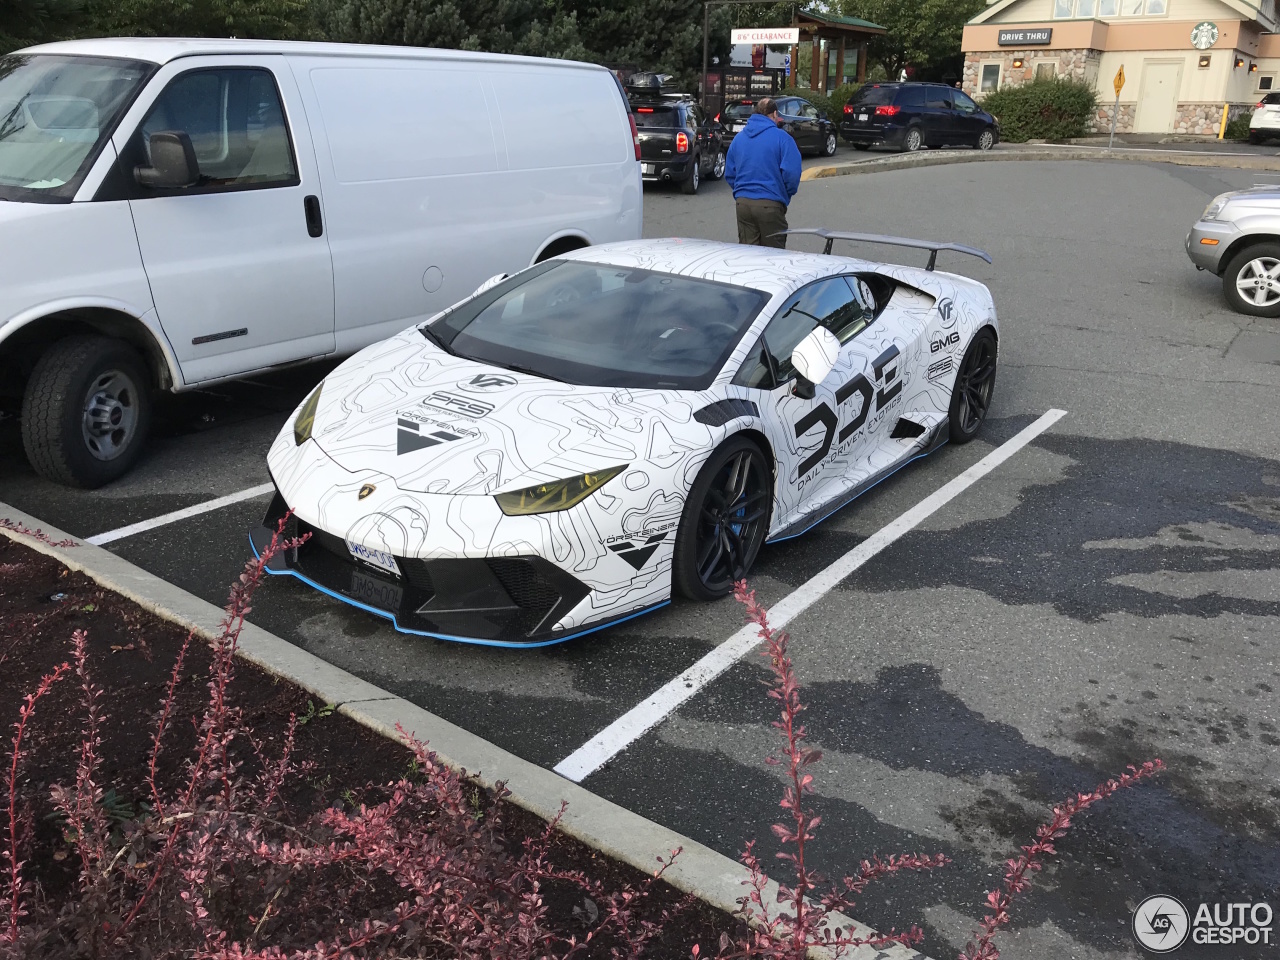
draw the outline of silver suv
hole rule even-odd
[[[1222,278],[1225,297],[1232,308],[1241,313],[1264,317],[1280,317],[1280,187],[1266,186],[1219,195],[1206,208],[1187,236],[1185,244],[1188,255],[1198,269],[1207,270]]]

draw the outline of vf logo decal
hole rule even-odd
[[[799,465],[797,479],[802,479],[822,462],[829,454],[833,443],[843,444],[863,426],[871,412],[873,397],[876,411],[882,410],[901,393],[902,383],[898,376],[899,348],[894,344],[873,361],[873,371],[877,384],[873,385],[863,374],[859,374],[836,390],[836,410],[823,402],[795,423],[795,435],[797,440],[816,425],[821,424],[825,432],[821,446]],[[861,410],[837,433],[839,418],[838,411],[855,393],[862,396]]]
[[[509,376],[498,374],[479,374],[466,380],[461,381],[457,384],[459,388],[465,391],[479,393],[489,392],[517,385],[517,380]]]
[[[938,302],[937,307],[940,316],[945,324],[949,324],[952,319],[954,308],[954,301],[950,298],[944,298]]]

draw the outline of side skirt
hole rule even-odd
[[[869,476],[860,483],[785,527],[765,543],[772,544],[792,539],[801,535],[824,521],[863,494],[907,465],[934,452],[947,442],[947,422],[943,420],[926,446],[915,452]]]

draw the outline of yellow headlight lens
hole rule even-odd
[[[539,485],[508,493],[496,494],[495,498],[503,513],[509,516],[532,515],[566,510],[582,502],[594,491],[625,470],[627,465],[622,465],[554,482]]]
[[[295,419],[293,428],[296,445],[300,445],[311,437],[320,396],[323,385],[323,380],[307,398]]]

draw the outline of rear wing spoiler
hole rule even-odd
[[[947,242],[937,242],[881,235],[834,231],[818,228],[796,228],[783,231],[782,235],[813,235],[825,239],[824,254],[831,254],[834,240],[841,240],[874,243],[929,250],[931,255],[925,268],[929,272],[935,269],[937,253],[941,251],[950,251],[975,256],[991,265],[992,257],[982,250],[965,245]]]

